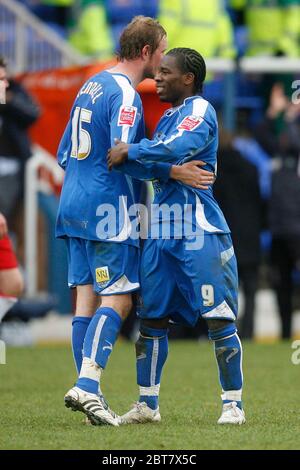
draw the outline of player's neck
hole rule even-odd
[[[190,91],[186,91],[188,92],[184,93],[173,102],[171,104],[173,108],[180,106],[184,103],[185,99],[186,99],[195,95],[195,94]]]
[[[143,73],[143,69],[142,69],[140,60],[138,58],[137,60],[118,62],[118,64],[112,68],[111,67],[110,72],[115,73],[120,73],[126,75],[129,79],[133,87],[136,88],[140,82],[144,79]]]

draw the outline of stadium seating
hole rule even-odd
[[[125,1],[115,0],[105,0],[105,6],[107,13],[108,20],[111,25],[113,37],[117,49],[118,44],[118,40],[123,29],[127,23],[131,21],[134,16],[141,15],[156,17],[158,9],[158,0],[154,0],[150,2],[146,0],[129,0]]]

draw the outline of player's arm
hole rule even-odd
[[[210,126],[201,118],[197,121],[192,122],[193,116],[186,116],[177,127],[173,134],[168,138],[164,140],[157,139],[155,140],[144,139],[138,144],[130,145],[128,149],[128,161],[153,162],[165,162],[175,164],[189,160],[193,159],[207,147],[211,141]]]
[[[167,181],[171,179],[179,181],[184,184],[200,189],[208,189],[209,185],[214,183],[215,179],[215,175],[212,173],[201,168],[207,164],[202,161],[194,161],[188,162],[182,165],[173,165],[165,163],[161,163],[161,168],[159,162],[155,164],[148,162],[141,163],[138,161],[127,161],[119,166],[117,168],[135,178],[141,180],[150,180],[159,179],[162,181]],[[161,174],[165,174],[165,177],[162,178]],[[167,170],[164,170],[164,165]]]
[[[57,152],[57,160],[60,167],[61,167],[64,171],[67,165],[68,157],[70,151],[71,141],[71,121],[69,121],[66,127],[63,135],[60,142]]]
[[[215,174],[200,168],[206,165],[206,162],[195,160],[185,163],[182,165],[173,165],[169,163],[164,163],[156,162],[155,164],[146,161],[142,163],[138,160],[132,161],[127,160],[128,152],[129,145],[126,143],[124,148],[125,152],[123,158],[125,162],[118,166],[117,169],[139,180],[150,180],[159,179],[162,181],[166,181],[169,179],[177,180],[184,184],[200,189],[208,189],[208,186],[214,183],[215,179]],[[108,162],[108,164],[112,169],[112,164]],[[162,179],[162,174],[166,175]],[[163,170],[165,166],[167,170]]]
[[[171,176],[172,165],[168,163],[158,162],[154,164],[148,163],[143,164],[138,161],[127,161],[122,164],[116,167],[115,169],[132,177],[139,180],[144,181],[151,181],[157,179],[165,182],[169,180]],[[110,171],[113,167],[109,167]]]
[[[123,97],[122,93],[119,93],[112,97],[112,101],[110,105],[111,112],[110,121],[110,130],[111,144],[112,148],[117,142],[122,142],[129,145],[132,142],[141,140],[144,135],[144,124],[142,107],[134,106],[134,100],[129,97]],[[118,171],[123,172],[139,180],[148,180],[159,179],[166,182],[170,177],[171,165],[165,162],[154,162],[151,164],[146,163],[145,166],[138,162],[132,162],[118,167]],[[142,129],[142,136],[141,133],[141,127]]]
[[[148,167],[148,172],[153,163],[163,162],[170,164],[170,170],[169,177],[173,179],[178,180],[188,185],[202,189],[207,189],[208,185],[213,184],[215,177],[214,173],[205,170],[200,167],[206,164],[201,161],[192,160],[180,166],[175,166],[174,164],[187,158],[194,158],[196,154],[200,153],[210,142],[209,127],[205,121],[201,120],[197,123],[190,122],[187,116],[179,125],[175,133],[168,139],[164,141],[143,139],[139,144],[127,145],[121,142],[115,147],[108,152],[108,162],[109,168],[122,164],[126,171],[133,171],[133,163]],[[139,178],[138,173],[135,177]]]

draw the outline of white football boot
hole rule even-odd
[[[240,409],[235,401],[232,401],[232,402],[224,404],[223,407],[221,416],[217,422],[219,424],[236,424],[240,425],[245,423],[246,421],[244,411]]]
[[[151,409],[145,402],[135,402],[132,409],[125,414],[121,416],[119,420],[119,424],[141,424],[151,422],[161,422],[161,418],[158,407],[156,410]]]
[[[109,408],[104,399],[95,394],[86,392],[77,387],[72,387],[67,393],[64,398],[65,406],[72,409],[72,411],[80,411],[86,414],[90,421],[94,425],[106,425],[119,426],[119,417],[111,410]]]
[[[117,416],[119,423],[120,417],[113,412],[109,407],[103,395],[99,395],[98,393],[98,396],[103,403],[104,401],[104,406],[108,408],[106,409],[113,415]],[[93,423],[88,416],[84,416],[86,417],[83,420],[83,424],[88,425],[93,425]]]

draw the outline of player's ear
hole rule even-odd
[[[142,48],[141,55],[142,59],[146,59],[150,57],[151,53],[151,49],[150,45],[146,45]]]
[[[189,73],[184,74],[183,81],[186,86],[189,86],[194,83],[195,77],[193,73],[191,72],[187,72]]]

